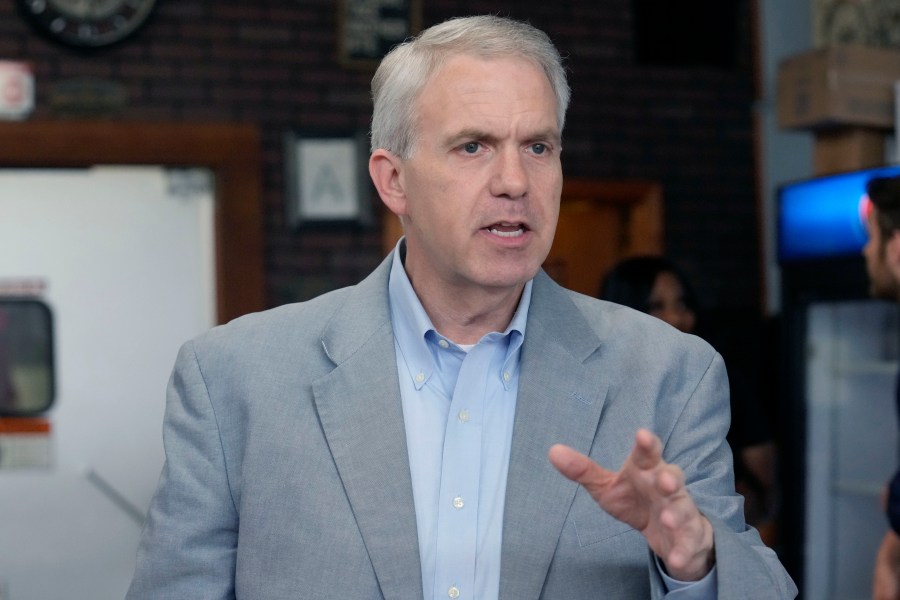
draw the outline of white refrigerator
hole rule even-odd
[[[865,300],[812,303],[806,312],[805,374],[805,492],[803,597],[808,599],[861,600],[870,598],[874,556],[888,525],[879,498],[883,488],[897,466],[898,430],[895,401],[900,313],[896,304]]]
[[[898,419],[895,390],[900,359],[900,304],[870,299],[865,263],[859,252],[868,239],[865,226],[868,199],[864,188],[870,177],[900,175],[900,167],[885,167],[809,179],[783,185],[779,190],[779,253],[782,287],[781,403],[779,437],[781,448],[781,558],[800,587],[800,598],[808,600],[870,600],[876,551],[889,525],[880,501],[881,492],[898,465]]]

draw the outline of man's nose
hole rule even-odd
[[[526,158],[520,151],[509,151],[499,152],[494,165],[495,169],[491,181],[491,191],[494,196],[505,197],[516,199],[524,195],[528,187],[528,176],[524,162]]]

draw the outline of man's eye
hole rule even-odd
[[[472,154],[477,153],[480,148],[480,144],[477,142],[468,142],[463,145],[463,151],[467,153]]]
[[[542,143],[536,143],[531,145],[531,149],[533,153],[539,155],[544,154],[547,150],[547,146]]]

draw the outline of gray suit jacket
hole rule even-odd
[[[362,283],[309,301],[239,318],[183,345],[170,382],[164,428],[167,459],[142,538],[129,599],[419,599],[423,597],[414,507],[388,300],[390,257]],[[692,495],[714,526],[720,598],[789,598],[796,590],[775,556],[743,522],[741,498],[734,493],[730,451],[724,441],[729,422],[726,375],[721,358],[701,339],[681,334],[650,316],[563,290],[541,272],[535,281],[524,346],[505,505],[500,597],[504,600],[636,599],[662,596],[662,587],[641,533],[605,514],[583,490],[557,473],[546,458],[549,446],[560,441],[588,454],[604,466],[618,469],[632,447],[635,430],[647,426],[663,439],[665,459],[684,468]]]

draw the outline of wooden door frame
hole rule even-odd
[[[0,123],[0,168],[81,168],[99,165],[158,165],[168,167],[207,167],[215,174],[215,257],[217,321],[223,323],[243,314],[265,308],[265,278],[263,264],[263,217],[261,197],[260,150],[259,134],[254,126],[236,124],[194,124],[99,121],[36,121],[28,122]]]
[[[627,227],[620,242],[623,257],[642,254],[662,254],[664,250],[664,235],[662,185],[655,181],[643,180],[580,178],[569,178],[564,180],[561,197],[563,205],[581,203],[614,205],[619,207],[626,218]]]

